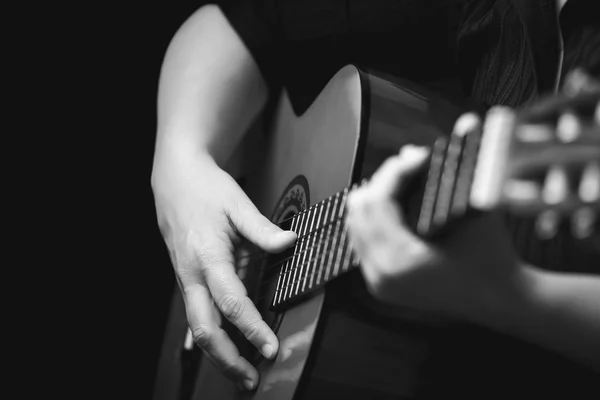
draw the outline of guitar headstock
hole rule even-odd
[[[476,209],[489,210],[495,208],[504,208],[517,215],[538,215],[538,235],[549,237],[556,232],[559,223],[565,219],[570,219],[572,234],[580,239],[591,235],[600,212],[600,88],[592,81],[582,86],[580,77],[575,77],[560,95],[549,96],[517,112],[504,108],[491,109],[482,125],[482,135],[470,195],[470,205]]]

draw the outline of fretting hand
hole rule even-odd
[[[518,262],[512,246],[497,215],[485,215],[466,222],[448,237],[434,244],[426,242],[410,230],[405,224],[403,214],[396,200],[401,194],[408,180],[420,169],[427,157],[428,150],[409,145],[404,147],[398,156],[391,157],[377,170],[370,181],[349,195],[347,222],[351,241],[361,263],[361,269],[369,289],[376,298],[388,303],[417,310],[438,313],[453,317],[470,317],[488,306],[492,302],[501,302],[509,296],[520,296],[526,293],[526,275]]]

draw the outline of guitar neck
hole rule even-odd
[[[538,108],[528,109],[519,115],[507,109],[496,109],[487,113],[484,124],[475,114],[467,113],[460,117],[450,135],[438,137],[433,146],[426,173],[416,178],[407,191],[407,198],[399,199],[399,205],[404,208],[407,224],[420,236],[429,239],[444,233],[454,222],[463,219],[471,210],[486,211],[506,207],[513,210],[528,204],[537,208],[525,209],[527,216],[537,211],[578,215],[581,211],[586,218],[574,218],[573,230],[579,238],[589,236],[595,215],[600,209],[600,176],[598,136],[600,121],[600,107],[596,105],[600,94],[595,92],[572,98],[551,98],[540,103]],[[347,188],[291,218],[291,228],[299,237],[293,255],[283,262],[272,307],[278,308],[322,287],[329,281],[351,270],[359,264],[350,246],[344,221],[347,196],[353,188]],[[557,182],[550,173],[540,194],[535,193],[530,202],[519,198],[513,201],[507,193],[507,183],[513,183],[511,173],[529,163],[538,169],[555,161],[557,165],[554,169],[566,175],[566,166],[584,164],[579,181],[579,193],[574,201],[567,201],[566,184]],[[554,128],[539,123],[541,111],[558,109],[565,115],[552,117]],[[593,115],[574,124],[562,122],[575,108],[582,117]],[[556,147],[556,159],[535,161],[546,153]],[[528,150],[521,154],[514,152],[518,148]],[[555,130],[558,135],[558,144],[554,138]],[[530,147],[540,150],[536,155]],[[540,129],[544,135],[540,138]]]

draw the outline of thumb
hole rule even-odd
[[[249,198],[245,196],[237,201],[237,206],[229,212],[229,217],[234,226],[240,234],[263,250],[274,253],[280,252],[290,247],[295,243],[297,236],[293,231],[286,231],[274,224],[259,211]]]

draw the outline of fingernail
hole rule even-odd
[[[291,231],[282,231],[277,234],[282,238],[288,240],[296,240],[297,237],[295,232]]]
[[[261,351],[264,357],[268,359],[272,357],[273,353],[273,346],[270,344],[266,344],[262,346]]]
[[[409,145],[405,145],[402,149],[401,153],[404,157],[412,159],[418,159],[426,156],[429,152],[429,150],[425,147],[421,146]]]
[[[254,388],[254,384],[252,380],[248,379],[247,379],[245,380],[244,381],[244,387],[248,390],[252,390]]]

